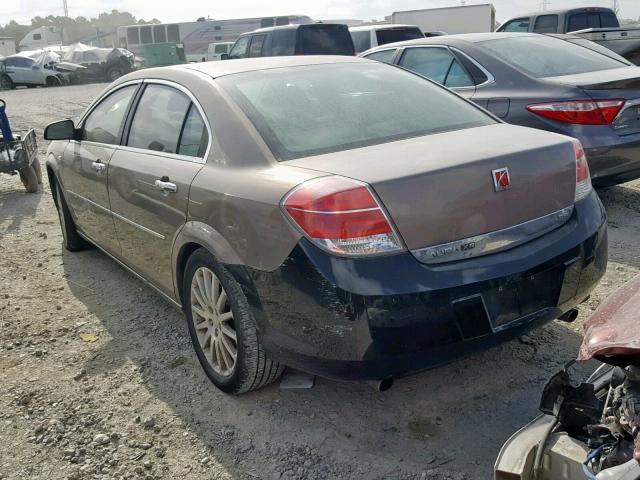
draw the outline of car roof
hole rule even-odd
[[[578,12],[594,12],[598,13],[603,12],[613,12],[613,10],[607,7],[575,7],[577,8],[548,10],[544,11],[531,12],[520,15],[514,16],[505,21],[506,24],[509,21],[527,17],[549,15],[555,15],[570,14]]]
[[[313,56],[286,56],[262,57],[227,60],[221,61],[192,63],[159,68],[139,70],[126,76],[128,79],[153,77],[153,73],[162,70],[166,72],[180,70],[196,71],[214,78],[241,73],[271,69],[312,65],[358,63],[371,61],[353,56],[321,55]]]
[[[344,25],[337,23],[304,23],[302,24],[292,24],[277,26],[260,28],[252,31],[243,33],[243,34],[239,36],[245,36],[253,34],[271,32],[269,31],[286,30],[290,30],[297,29],[302,27],[311,25],[316,26],[331,26]]]
[[[477,43],[482,41],[503,38],[534,36],[539,36],[540,34],[524,32],[490,32],[486,33],[456,34],[409,40],[385,44],[371,49],[364,53],[396,47],[420,45],[443,44]]]
[[[380,24],[376,25],[371,25],[361,26],[349,27],[349,31],[360,31],[377,30],[381,30],[399,28],[419,28],[415,25],[403,24]]]

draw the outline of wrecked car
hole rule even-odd
[[[12,89],[18,86],[25,86],[29,87],[44,86],[52,87],[69,84],[69,72],[84,68],[80,66],[62,62],[60,55],[52,51],[42,50],[25,51],[6,57],[0,64],[0,89]]]
[[[70,63],[81,65],[86,68],[75,72],[72,81],[80,83],[91,82],[111,82],[124,75],[134,70],[134,55],[128,50],[121,48],[101,48],[78,43],[65,48],[63,56],[63,60]]]
[[[598,360],[604,363],[585,381],[576,381],[573,364],[569,364],[549,381],[544,390],[540,407],[543,414],[510,438],[502,448],[495,466],[495,480],[574,480],[595,479],[640,480],[640,346],[640,275],[620,289],[604,302],[585,324],[585,335],[578,357],[579,361]]]

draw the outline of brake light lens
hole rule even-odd
[[[576,165],[576,179],[575,202],[584,199],[592,190],[592,186],[589,168],[583,146],[579,140],[573,139],[572,141],[574,146]]]
[[[613,122],[624,105],[626,100],[613,99],[615,100],[594,100],[557,102],[534,104],[529,105],[525,108],[533,113],[545,118],[565,123],[588,125],[608,125]]]
[[[301,229],[308,238],[323,249],[337,255],[348,256],[364,256],[395,252],[403,249],[398,236],[382,208],[367,184],[339,176],[331,176],[312,180],[301,184],[283,198],[282,207],[294,224]]]

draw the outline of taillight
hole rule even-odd
[[[284,210],[293,221],[312,241],[325,250],[338,255],[359,256],[389,253],[403,249],[399,239],[382,208],[366,184],[340,176],[331,176],[312,180],[301,184],[289,193],[283,200],[282,205]]]
[[[561,122],[574,124],[593,125],[607,125],[613,122],[624,105],[625,100],[616,100],[593,100],[557,102],[533,104],[526,106],[527,110],[545,118]]]
[[[592,190],[592,186],[589,168],[583,146],[579,140],[573,139],[572,141],[574,146],[576,166],[576,181],[575,200],[576,202],[585,198]]]

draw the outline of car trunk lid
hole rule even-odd
[[[368,183],[379,197],[407,246],[410,250],[439,245],[509,228],[553,213],[571,206],[574,200],[576,179],[575,156],[573,145],[566,137],[536,130],[504,124],[496,124],[477,128],[430,135],[406,140],[288,161],[288,164],[352,178]],[[507,168],[511,186],[497,192],[492,171]]]

